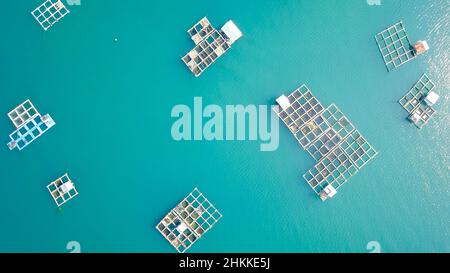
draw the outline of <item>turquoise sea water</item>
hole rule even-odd
[[[23,151],[9,151],[6,145],[0,145],[0,252],[68,252],[65,245],[70,241],[79,241],[83,252],[174,252],[174,248],[153,228],[160,219],[196,186],[217,206],[224,216],[218,224],[191,248],[189,252],[367,252],[366,246],[369,241],[379,241],[383,252],[450,252],[450,71],[449,56],[450,2],[445,0],[382,0],[382,6],[369,6],[365,0],[258,0],[236,1],[189,0],[153,1],[135,0],[81,1],[81,6],[70,6],[71,13],[47,32],[42,31],[29,12],[40,4],[40,0],[24,0],[3,2],[0,17],[0,113],[0,135],[4,144],[13,128],[5,113],[29,97],[41,113],[50,113],[58,124]],[[274,152],[259,152],[259,142],[175,142],[171,137],[171,108],[178,103],[192,105],[194,96],[202,96],[205,104],[272,104],[279,95],[290,92],[305,82],[324,105],[335,102],[379,152],[379,156],[346,184],[334,199],[323,204],[301,177],[314,163],[313,159],[301,148],[285,127],[280,126],[280,148]],[[216,28],[232,18],[246,36],[199,78],[194,78],[179,58],[194,46],[185,31],[206,14]],[[430,52],[393,72],[387,73],[373,35],[402,19],[412,40],[427,39],[432,48]],[[441,95],[437,114],[424,129],[418,130],[406,121],[406,113],[397,102],[425,72],[434,80]],[[58,210],[45,186],[68,170],[81,194]]]

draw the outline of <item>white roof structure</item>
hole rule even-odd
[[[424,50],[429,50],[430,48],[430,47],[427,41],[420,41],[424,47],[426,49]]]
[[[426,103],[431,106],[435,104],[436,104],[439,99],[439,95],[436,93],[432,91],[426,96],[425,101]]]
[[[229,39],[229,43],[232,44],[236,41],[242,37],[242,33],[232,20],[229,20],[221,29],[224,33]]]
[[[291,104],[289,100],[285,95],[281,95],[280,97],[276,99],[276,101],[283,110],[286,110],[290,105],[291,107]]]
[[[74,189],[74,185],[73,183],[69,181],[70,182],[67,182],[62,185],[61,186],[60,188],[62,193],[66,193],[73,189]]]
[[[47,0],[34,10],[31,13],[33,16],[39,23],[45,31],[51,27],[57,22],[64,17],[70,12],[60,0]]]
[[[187,226],[183,223],[182,223],[176,228],[179,233],[183,233],[187,228]]]
[[[321,199],[324,201],[328,198],[331,198],[335,196],[337,192],[337,191],[330,183],[328,186],[324,188],[322,192],[320,194]]]
[[[419,40],[421,41],[416,42],[415,46],[414,46],[416,50],[417,55],[418,54],[422,54],[428,51],[430,48],[429,44],[425,41]]]

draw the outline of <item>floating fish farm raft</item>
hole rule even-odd
[[[328,198],[333,196],[337,193],[337,189],[343,185],[363,167],[379,153],[375,150],[335,104],[332,104],[326,108],[317,100],[305,84],[287,96],[283,95],[276,100],[278,105],[273,108],[276,113],[283,121],[300,144],[318,163],[306,173],[303,177],[320,198],[324,201]]]
[[[425,73],[414,86],[408,91],[406,95],[402,97],[399,101],[400,105],[409,113],[408,119],[418,128],[420,129],[427,124],[429,120],[433,117],[436,111],[433,107],[439,100],[439,95],[434,92],[435,85]]]
[[[29,99],[27,100],[8,113],[8,116],[16,128],[14,132],[10,134],[10,142],[7,144],[10,150],[17,148],[18,150],[22,150],[38,138],[55,125],[55,123],[49,114],[42,116],[36,109]]]
[[[416,58],[417,56],[422,54],[429,50],[429,44],[425,41],[419,41],[414,45],[411,43],[402,21],[401,21],[396,24],[387,28],[376,35],[375,38],[379,49],[383,57],[387,70],[391,71],[403,65]]]
[[[185,198],[161,220],[156,227],[156,228],[170,243],[179,253],[183,253],[188,249],[218,222],[223,215],[204,197],[204,195],[196,188]]]
[[[74,184],[70,178],[69,177],[67,173],[63,175],[63,176],[52,182],[47,186],[47,188],[58,207],[62,206],[64,204],[79,194]]]
[[[47,30],[64,17],[70,12],[60,0],[47,0],[34,10],[31,13],[33,16],[39,23],[45,31]]]
[[[242,33],[234,23],[232,20],[228,21],[220,30],[216,30],[210,23],[208,19],[205,17],[192,27],[188,32],[191,38],[195,42],[195,47],[187,54],[182,59],[183,61],[194,74],[197,78],[198,77],[223,54],[230,49],[232,45],[240,38],[242,37]]]

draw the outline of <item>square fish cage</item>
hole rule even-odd
[[[415,52],[402,21],[400,21],[394,25],[387,28],[382,31],[375,36],[376,41],[379,49],[383,57],[387,70],[390,71],[401,66],[415,58],[416,56]]]
[[[169,242],[179,253],[183,253],[187,250],[219,221],[222,215],[210,201],[196,188],[173,209],[157,224],[156,228]]]
[[[74,184],[67,173],[61,177],[47,185],[47,188],[58,207],[60,207],[64,204],[78,195],[78,192]]]
[[[45,31],[47,30],[64,17],[70,12],[62,2],[61,0],[47,0],[34,10],[31,13]]]
[[[434,82],[429,78],[427,74],[423,74],[419,80],[414,85],[398,102],[409,114],[408,118],[416,127],[420,129],[427,124],[430,119],[435,115],[436,111],[433,107],[439,97],[434,91],[436,86]],[[431,93],[435,98],[432,103],[427,99]]]

